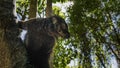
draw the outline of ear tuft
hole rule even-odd
[[[56,24],[57,23],[57,19],[54,17],[52,18],[53,24]]]

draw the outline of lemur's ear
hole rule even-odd
[[[18,21],[18,23],[17,24],[20,29],[23,29],[23,21]]]
[[[26,30],[27,29],[26,24],[24,21],[18,21],[18,23],[17,24],[19,29],[25,29]]]
[[[52,18],[53,24],[56,24],[57,23],[57,19],[54,17]]]

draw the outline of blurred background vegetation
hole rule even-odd
[[[52,63],[53,63],[53,68],[120,68],[120,0],[17,0],[17,4],[16,2],[17,8],[17,16],[19,20],[27,20],[28,18],[35,17],[43,17],[41,18],[47,17],[46,14],[46,8],[49,8],[50,11],[53,10],[51,14],[54,13],[54,14],[62,16],[66,21],[69,26],[69,30],[71,35],[70,39],[64,41],[61,39],[58,40],[54,49],[54,51],[53,55],[54,55]],[[49,4],[47,3],[52,4],[52,9],[50,6],[46,6]],[[116,64],[112,64],[115,60]],[[33,5],[32,8],[29,6]],[[33,13],[30,13],[30,9],[31,11]],[[34,15],[35,16],[30,16],[30,15]]]

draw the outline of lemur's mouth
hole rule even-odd
[[[58,32],[57,31],[57,36],[63,37],[63,35]]]
[[[70,37],[70,33],[69,32],[65,33],[61,33],[57,32],[60,37],[67,39]]]

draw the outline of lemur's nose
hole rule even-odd
[[[68,31],[65,36],[66,39],[70,38],[70,33]]]

